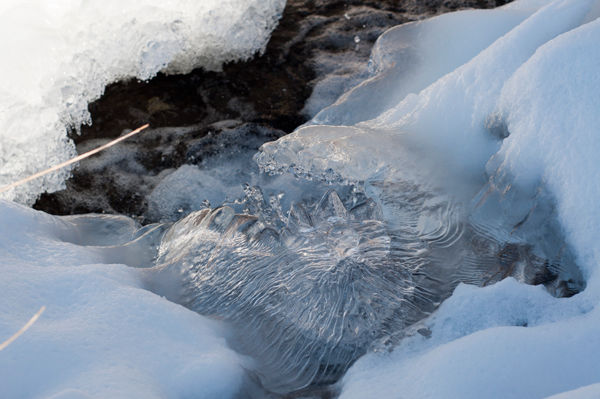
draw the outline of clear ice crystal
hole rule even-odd
[[[163,240],[158,261],[179,268],[185,280],[184,303],[199,313],[217,316],[233,322],[245,333],[239,337],[240,348],[258,360],[260,380],[270,391],[283,392],[301,388],[313,383],[332,382],[386,330],[386,322],[409,319],[414,310],[407,300],[414,289],[409,269],[397,265],[390,247],[391,241],[381,220],[374,219],[373,205],[365,202],[348,211],[335,191],[329,191],[310,212],[301,204],[294,204],[289,211],[286,226],[277,230],[260,217],[238,214],[228,207],[198,211],[175,224]]]
[[[271,207],[258,187],[246,186],[246,209],[253,213],[240,214],[227,206],[195,212],[173,225],[162,240],[157,262],[159,271],[170,273],[180,281],[181,289],[175,300],[200,313],[229,321],[236,332],[232,342],[236,349],[251,356],[256,362],[255,370],[263,386],[271,392],[285,393],[311,386],[334,383],[357,358],[370,349],[384,349],[398,342],[409,327],[429,314],[449,295],[459,282],[487,285],[509,276],[534,284],[555,282],[556,276],[548,264],[559,264],[563,259],[549,261],[523,242],[506,242],[498,227],[473,225],[465,218],[459,206],[443,195],[425,191],[419,186],[399,182],[373,181],[371,189],[378,202],[356,192],[343,199],[333,190],[328,190],[319,201],[292,203],[285,217]]]

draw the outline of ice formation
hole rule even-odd
[[[376,117],[399,102],[410,93],[417,93],[441,77],[463,64],[488,46],[495,40],[527,17],[528,12],[516,12],[510,9],[502,8],[494,10],[473,10],[451,13],[425,20],[400,25],[390,29],[380,36],[372,50],[370,62],[368,66],[371,76],[344,94],[332,105],[322,110],[309,122],[310,124],[349,125]]]
[[[237,335],[240,350],[255,357],[262,384],[269,390],[284,393],[316,383],[335,381],[351,361],[363,353],[370,343],[386,330],[386,323],[405,323],[417,309],[406,300],[414,289],[409,268],[394,267],[394,249],[382,222],[373,217],[373,203],[363,203],[348,212],[335,192],[328,192],[312,212],[298,204],[290,211],[286,226],[278,231],[260,216],[237,214],[229,207],[206,210],[191,215],[174,225],[163,239],[160,251],[161,279],[167,272],[184,281],[178,300],[202,314],[215,316],[233,322],[240,331]],[[367,300],[362,296],[370,293],[374,285],[380,289]]]
[[[318,201],[294,201],[286,215],[279,203],[263,199],[260,188],[247,187],[251,208],[240,214],[228,206],[196,212],[173,225],[163,239],[150,288],[205,315],[222,318],[233,325],[232,346],[255,359],[254,371],[266,389],[281,393],[336,381],[357,358],[373,349],[421,339],[434,333],[453,301],[427,321],[417,323],[433,311],[462,282],[486,287],[509,276],[527,284],[545,284],[545,293],[538,288],[528,299],[537,310],[555,301],[543,295],[572,296],[586,286],[572,250],[574,243],[565,239],[554,188],[538,176],[521,183],[503,161],[502,149],[515,135],[509,114],[514,100],[501,100],[511,89],[511,82],[539,47],[590,19],[593,2],[556,1],[546,6],[531,1],[517,3],[493,12],[467,11],[393,29],[381,38],[373,53],[374,76],[318,115],[309,125],[263,148],[256,158],[263,171],[274,174],[293,175],[338,185],[353,184],[354,192],[341,196],[330,190]],[[495,324],[534,325],[545,320],[524,309],[517,317],[517,304],[524,296],[512,282],[504,282],[494,292],[515,291],[508,300],[514,308],[509,316],[501,311],[462,330],[463,335]],[[494,28],[456,51],[431,51],[431,43],[451,33],[463,41],[471,35],[467,21]],[[405,45],[417,37],[424,37],[427,55]],[[366,395],[361,384],[352,385],[352,372],[347,383],[359,398]],[[381,96],[382,85],[396,84],[401,90]],[[434,69],[420,68],[419,59],[436,65]],[[319,123],[346,124],[350,126],[326,126]],[[524,167],[529,176],[537,169]],[[458,288],[454,301],[465,291]],[[437,336],[430,342],[441,342]]]
[[[599,254],[596,240],[600,213],[594,200],[599,194],[595,182],[598,171],[598,114],[600,11],[600,2],[564,0],[546,2],[521,0],[494,11],[443,16],[405,28],[408,34],[426,38],[443,31],[444,25],[453,20],[462,22],[451,29],[461,33],[466,25],[503,24],[488,44],[467,55],[457,67],[455,54],[444,54],[443,45],[437,46],[444,75],[416,79],[421,86],[405,91],[406,97],[398,99],[381,87],[393,87],[394,80],[385,79],[405,66],[409,77],[423,73],[397,55],[394,43],[386,44],[385,34],[375,51],[375,64],[390,59],[375,76],[316,117],[316,122],[357,123],[351,127],[309,125],[284,138],[264,146],[258,160],[266,171],[283,172],[290,169],[313,178],[371,181],[382,175],[392,180],[420,174],[425,180],[464,199],[469,222],[512,240],[520,238],[559,252],[570,247],[587,281],[586,290],[570,299],[552,299],[544,289],[519,284],[510,279],[489,288],[459,287],[433,316],[417,327],[431,332],[429,339],[418,334],[405,340],[392,354],[370,354],[359,360],[342,381],[342,398],[405,396],[431,398],[524,398],[552,396],[594,397],[598,392],[599,370],[595,365],[600,348],[598,337]],[[563,245],[549,237],[547,227],[565,237]],[[408,61],[428,56],[417,52]],[[474,38],[464,45],[467,49],[480,38]],[[502,20],[501,15],[515,17]],[[393,221],[395,208],[389,214]]]
[[[583,283],[568,250],[558,251],[551,247],[535,246],[499,230],[501,226],[478,226],[467,222],[459,206],[449,197],[408,181],[377,180],[370,183],[369,191],[393,217],[382,213],[381,206],[363,193],[349,189],[344,201],[334,190],[329,189],[317,203],[305,202],[293,203],[285,216],[278,201],[266,201],[260,189],[247,186],[246,213],[238,214],[229,206],[195,212],[174,224],[162,238],[157,265],[150,279],[150,288],[202,314],[226,320],[233,325],[233,346],[242,353],[251,355],[256,363],[253,369],[267,390],[282,393],[335,382],[356,359],[371,349],[390,347],[399,342],[408,327],[432,312],[440,302],[447,298],[459,282],[487,286],[511,275],[528,284],[545,284],[550,291],[562,296],[579,292]],[[547,240],[561,244],[558,233],[546,227]]]
[[[0,170],[0,185],[5,185],[74,156],[74,146],[67,136],[67,131],[90,121],[87,104],[100,96],[108,83],[129,78],[149,79],[159,72],[183,73],[195,68],[218,69],[224,62],[248,58],[263,49],[285,5],[285,0],[206,0],[194,2],[146,0],[128,3],[113,0],[82,2],[68,0],[59,2],[33,1],[4,1],[0,6],[0,53],[4,55],[0,70],[3,78],[0,84]],[[43,191],[62,188],[69,171],[63,171],[4,194],[3,198],[29,204]]]
[[[189,146],[185,157],[198,165],[185,164],[174,171],[164,171],[157,177],[160,181],[148,196],[148,207],[147,216],[150,220],[161,221],[176,221],[194,211],[204,208],[234,202],[243,196],[242,182],[253,183],[258,176],[258,169],[252,158],[261,144],[283,134],[282,132],[256,124],[240,124],[235,121],[229,121],[234,125],[215,132],[210,131],[204,136],[195,140],[188,140]]]

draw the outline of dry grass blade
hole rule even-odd
[[[36,314],[17,332],[7,340],[4,342],[0,344],[0,351],[1,351],[11,344],[14,341],[34,324],[40,316],[45,310],[45,306],[42,306]]]
[[[136,134],[149,127],[149,124],[145,124],[137,129],[110,142],[90,151],[73,158],[69,160],[23,179],[8,185],[0,187],[0,194],[21,185],[38,178],[77,162],[108,148]]]

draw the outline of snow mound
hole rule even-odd
[[[244,382],[243,359],[228,348],[223,337],[227,333],[223,326],[149,292],[141,288],[139,270],[122,264],[132,259],[150,266],[161,231],[157,226],[149,226],[141,230],[128,218],[103,215],[57,218],[0,200],[0,234],[2,241],[0,248],[1,291],[0,312],[0,340],[3,341],[19,330],[43,304],[47,309],[32,327],[0,353],[0,369],[2,376],[0,396],[6,398],[28,397],[77,398],[136,397],[154,398],[175,397],[227,398],[238,394]]]
[[[369,354],[358,361],[345,376],[341,398],[362,398],[368,396],[394,399],[400,392],[407,397],[438,398],[542,398],[600,381],[600,373],[595,365],[600,348],[598,310],[591,301],[575,297],[569,300],[552,298],[538,287],[525,286],[508,279],[493,286],[483,289],[464,286],[459,286],[453,296],[442,305],[437,314],[426,325],[430,339],[418,334],[407,340],[391,354]]]
[[[224,62],[251,57],[256,51],[262,51],[283,10],[286,0],[240,0],[166,1],[148,0],[126,3],[114,0],[83,2],[68,0],[59,2],[31,1],[4,1],[0,6],[0,52],[4,55],[0,70],[3,79],[0,84],[0,186],[10,183],[63,161],[75,155],[74,145],[67,137],[68,130],[90,122],[87,104],[101,96],[107,83],[130,78],[149,80],[160,71],[171,73],[185,73],[198,66],[211,70],[219,69]],[[41,192],[61,189],[70,170],[63,170],[1,195],[6,198],[30,205]]]

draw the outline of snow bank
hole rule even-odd
[[[523,64],[503,87],[498,106],[498,113],[504,119],[511,136],[504,141],[500,150],[488,167],[489,173],[494,175],[496,181],[526,187],[543,182],[555,196],[560,220],[577,251],[581,264],[586,270],[590,279],[596,272],[600,258],[600,249],[595,238],[600,224],[600,216],[597,205],[593,200],[600,197],[600,186],[595,183],[599,169],[600,137],[600,98],[597,93],[600,88],[600,77],[597,72],[600,61],[600,48],[597,41],[600,36],[600,19],[597,19],[562,35],[542,46],[527,62]]]
[[[56,2],[32,1],[5,1],[0,4],[0,52],[3,56],[0,73],[3,78],[0,85],[0,187],[67,159],[75,154],[74,146],[67,136],[67,130],[91,122],[86,105],[100,96],[108,83],[128,78],[149,79],[159,72],[184,73],[194,68],[219,69],[224,62],[248,58],[263,49],[285,5],[285,0],[242,0],[164,1],[150,0],[126,2],[112,0],[84,2],[69,0]],[[69,171],[65,170],[2,195],[3,198],[31,204],[40,192],[60,189]]]
[[[596,179],[600,173],[599,102],[600,82],[597,71],[600,60],[600,2],[591,0],[521,1],[487,12],[466,11],[391,30],[381,37],[373,53],[375,75],[319,114],[310,124],[277,141],[263,146],[256,159],[264,170],[274,173],[287,171],[327,180],[338,179],[369,182],[378,179],[423,182],[445,189],[465,202],[474,219],[488,218],[480,226],[505,223],[518,232],[528,229],[534,237],[536,228],[556,222],[566,241],[562,248],[571,247],[588,283],[585,292],[568,299],[553,299],[545,290],[508,280],[485,289],[461,285],[434,315],[414,328],[413,334],[390,354],[372,353],[359,360],[341,382],[342,398],[380,397],[461,398],[528,398],[554,395],[592,397],[597,392],[600,372],[596,365],[600,348],[598,315],[600,247],[597,242],[600,211],[595,200],[600,194]],[[441,39],[445,33],[449,38],[463,37],[459,52],[447,51]],[[421,37],[429,50],[404,43]],[[491,27],[485,34],[469,34],[469,27]],[[420,69],[420,60],[437,63],[433,70]],[[317,123],[346,124],[350,126],[324,126]],[[537,238],[541,242],[549,238],[539,231]],[[541,218],[539,208],[547,209]]]
[[[369,355],[358,361],[345,377],[341,398],[361,398],[368,397],[389,398],[404,397],[439,398],[541,398],[600,381],[600,371],[596,366],[600,345],[598,315],[598,307],[591,310],[592,304],[579,298],[571,300],[550,298],[547,293],[537,287],[524,286],[512,280],[506,280],[486,289],[460,286],[451,298],[445,302],[430,322],[431,339],[418,335],[407,340],[391,354]]]
[[[34,397],[71,398],[142,397],[148,398],[187,397],[215,398],[234,396],[241,388],[244,379],[241,358],[228,348],[223,337],[226,333],[224,327],[142,288],[136,270],[123,264],[108,264],[126,261],[128,252],[136,260],[140,254],[148,254],[158,238],[156,232],[149,228],[138,231],[132,220],[124,217],[92,216],[57,218],[0,200],[0,270],[2,274],[0,281],[0,341],[4,341],[23,326],[43,304],[47,309],[32,327],[0,353],[0,398]]]

